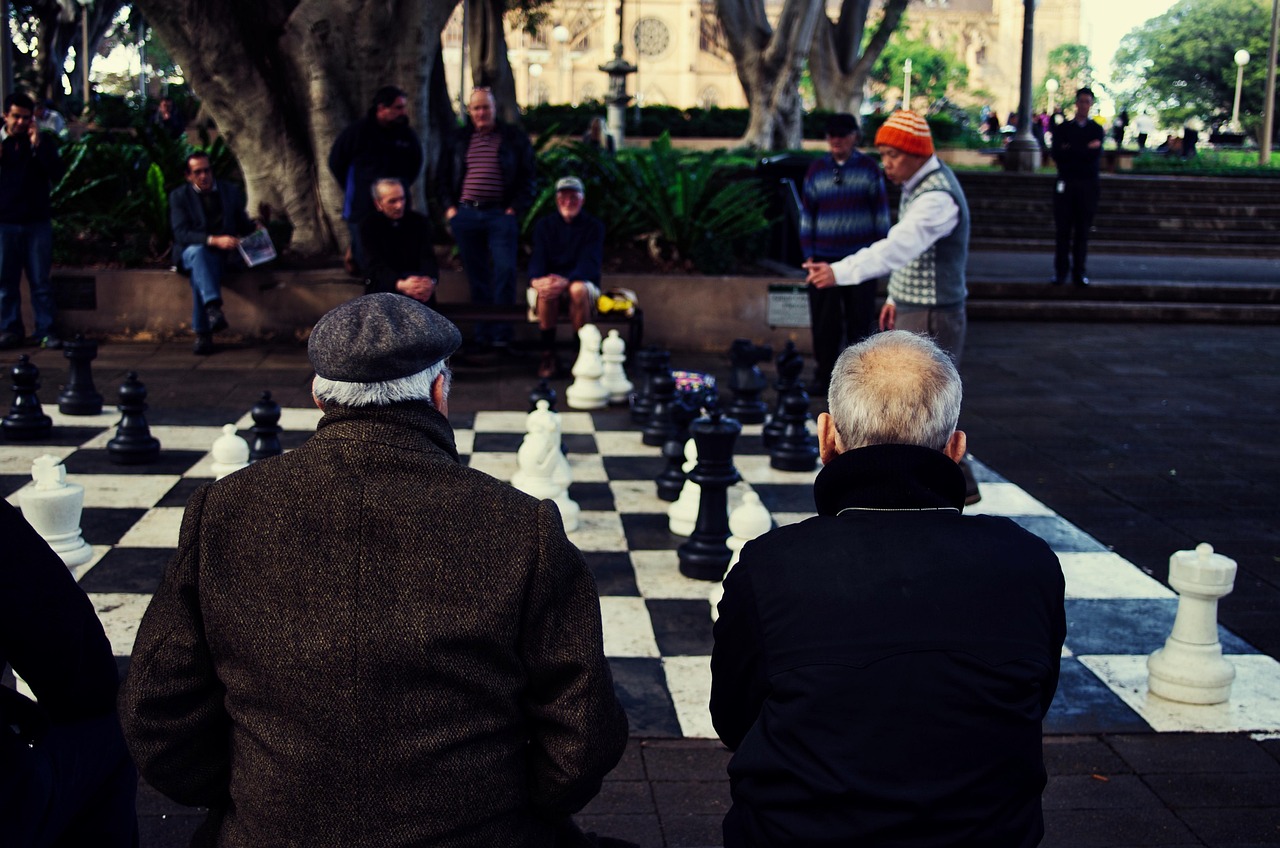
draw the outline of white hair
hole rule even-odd
[[[398,178],[391,177],[387,178],[380,178],[376,180],[371,184],[370,189],[373,200],[381,202],[381,198],[380,189],[385,186],[394,186],[404,188],[402,181]]]
[[[401,378],[385,381],[369,383],[334,380],[316,375],[313,381],[313,393],[316,399],[323,403],[355,408],[370,406],[383,406],[406,401],[425,401],[434,405],[431,395],[431,388],[437,377],[444,374],[443,394],[447,399],[451,381],[451,374],[445,362],[441,361],[420,372]]]
[[[904,331],[890,331],[874,335],[842,352],[834,365],[828,393],[828,405],[843,451],[878,444],[907,444],[942,450],[956,429],[962,400],[962,386],[959,374],[949,356],[928,338]]]

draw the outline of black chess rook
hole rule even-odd
[[[689,538],[677,551],[680,572],[691,579],[717,581],[722,578],[733,554],[726,544],[730,534],[728,520],[728,488],[742,479],[733,463],[734,446],[741,429],[740,422],[722,415],[711,402],[712,410],[708,417],[697,419],[689,428],[697,448],[698,462],[688,478],[702,488],[695,528]]]
[[[118,391],[118,408],[122,415],[117,430],[117,435],[108,442],[107,447],[109,458],[114,463],[124,465],[148,464],[158,459],[160,451],[160,442],[152,436],[145,416],[147,389],[139,379],[137,372],[127,372],[126,379]]]
[[[700,398],[696,393],[682,393],[671,406],[670,417],[672,424],[671,434],[662,447],[662,454],[667,463],[664,469],[655,480],[658,497],[665,501],[673,502],[677,500],[683,487],[686,477],[683,469],[685,445],[690,436],[689,428],[700,412],[699,404]]]
[[[271,398],[271,391],[263,391],[259,400],[252,408],[250,413],[253,423],[250,429],[254,436],[249,457],[251,462],[268,457],[280,455],[283,451],[280,436],[282,429],[279,423],[281,415],[281,406]]]
[[[38,367],[24,353],[11,370],[13,400],[10,411],[0,423],[0,428],[6,439],[13,441],[31,441],[47,438],[52,431],[52,419],[44,413],[37,394],[40,384]]]
[[[80,416],[96,415],[102,412],[104,399],[94,386],[92,375],[91,364],[97,355],[98,349],[97,343],[78,334],[74,340],[65,342],[63,353],[69,362],[68,382],[57,397],[59,411],[65,415]]]
[[[648,346],[635,352],[635,358],[640,371],[640,380],[637,389],[631,397],[630,412],[633,423],[642,425],[647,423],[653,408],[653,383],[662,374],[670,375],[670,353],[655,346]]]
[[[672,426],[670,411],[677,397],[676,383],[669,369],[656,373],[651,384],[652,392],[651,399],[652,405],[643,430],[642,444],[661,448],[671,436]]]

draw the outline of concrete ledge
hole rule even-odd
[[[809,328],[770,328],[766,322],[768,286],[780,278],[635,275],[609,275],[607,286],[634,289],[645,312],[645,342],[673,349],[703,351],[726,351],[733,339],[740,337],[779,347],[791,340],[806,354],[811,346]],[[59,326],[64,334],[180,336],[191,332],[191,290],[187,278],[173,271],[153,269],[84,269],[62,268],[53,271],[59,302]],[[337,268],[307,271],[256,270],[230,274],[223,282],[224,310],[231,326],[230,334],[248,338],[292,337],[304,340],[319,317],[335,306],[363,292],[360,282]],[[462,272],[444,271],[437,296],[441,303],[468,303],[468,287]],[[537,329],[531,324],[523,331],[533,338]]]

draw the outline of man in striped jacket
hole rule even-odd
[[[885,237],[889,229],[889,212],[885,182],[875,162],[855,149],[861,135],[858,123],[853,114],[841,113],[830,116],[825,130],[829,153],[812,162],[803,183],[800,234],[803,253],[809,261],[835,262]],[[873,279],[862,285],[824,288],[808,287],[815,362],[814,392],[824,392],[836,358],[845,346],[857,343],[873,332],[876,286]]]

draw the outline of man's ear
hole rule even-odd
[[[447,418],[448,416],[448,398],[446,388],[446,377],[444,373],[439,373],[432,383],[430,392],[432,402],[436,409]]]
[[[958,464],[963,460],[967,452],[967,436],[962,430],[955,430],[944,447],[942,452],[951,459]]]
[[[819,453],[821,460],[824,465],[828,464],[843,451],[839,435],[835,427],[833,419],[829,413],[824,412],[819,414],[817,420]]]

